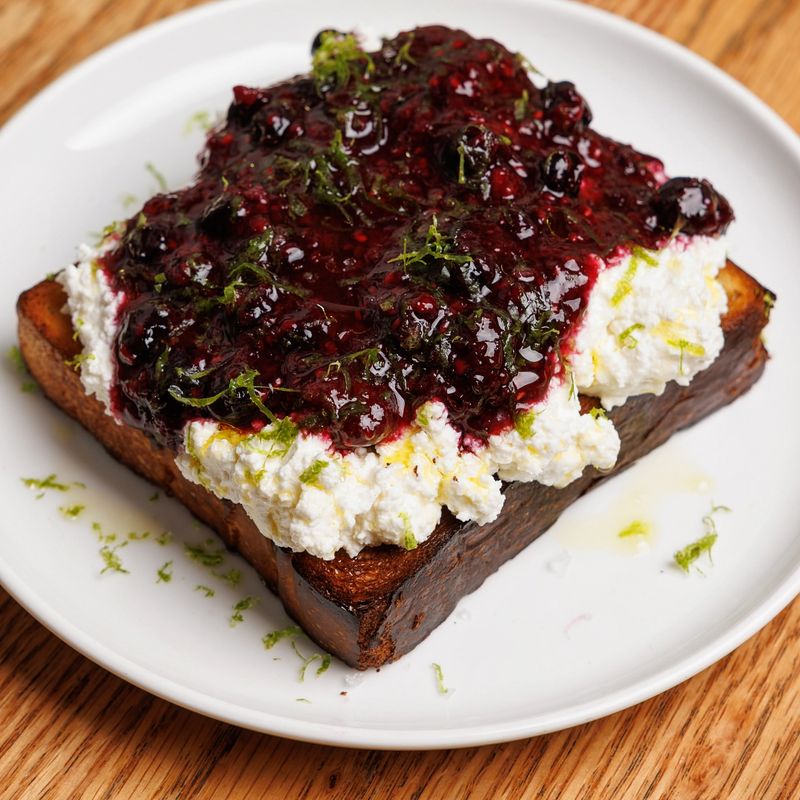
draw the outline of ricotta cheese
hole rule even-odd
[[[353,556],[366,546],[388,543],[411,549],[429,536],[438,523],[444,506],[461,521],[492,522],[503,506],[502,485],[494,473],[507,480],[536,481],[561,487],[578,477],[588,464],[607,470],[615,464],[620,442],[614,426],[606,418],[580,414],[579,402],[564,383],[554,386],[546,401],[531,409],[531,421],[522,434],[514,429],[491,437],[489,446],[473,452],[460,450],[458,431],[448,423],[448,411],[442,403],[428,402],[421,407],[414,423],[398,437],[371,450],[364,449],[342,454],[331,449],[325,437],[294,432],[287,441],[285,422],[269,426],[257,434],[241,435],[212,421],[192,421],[185,430],[185,450],[176,460],[183,475],[219,496],[242,504],[261,531],[279,545],[330,560],[341,547]]]
[[[724,237],[678,237],[658,253],[634,248],[633,253],[601,272],[590,295],[584,321],[574,341],[570,362],[575,383],[580,392],[599,398],[605,408],[610,409],[625,402],[628,397],[645,393],[660,395],[671,380],[687,386],[692,378],[716,359],[724,344],[720,318],[727,307],[727,295],[715,276],[726,262],[726,243]]]
[[[366,546],[388,543],[411,549],[433,532],[445,508],[460,520],[485,524],[497,518],[504,501],[501,481],[534,481],[559,488],[568,485],[590,465],[604,471],[614,466],[621,443],[612,422],[601,414],[580,414],[578,392],[599,397],[606,409],[623,403],[627,397],[644,393],[660,394],[670,380],[685,385],[716,358],[724,343],[719,319],[726,307],[726,294],[715,277],[726,260],[723,238],[679,237],[661,252],[635,251],[603,268],[591,293],[582,327],[564,350],[570,353],[565,374],[553,381],[546,399],[521,414],[514,428],[490,437],[486,446],[472,451],[460,449],[458,431],[449,424],[447,408],[437,401],[424,404],[407,430],[387,443],[346,453],[336,452],[327,437],[300,432],[286,419],[254,434],[242,434],[208,419],[192,421],[184,429],[184,448],[175,459],[183,475],[223,498],[242,504],[262,533],[280,546],[330,560],[340,548],[353,556]],[[80,365],[83,385],[110,409],[110,388],[115,374],[112,347],[122,295],[114,293],[95,260],[116,243],[113,233],[97,248],[82,246],[77,263],[66,268],[58,278],[68,293],[68,307],[86,357]]]
[[[80,378],[86,393],[97,397],[103,404],[108,414],[114,416],[111,410],[110,393],[115,374],[115,363],[112,347],[117,330],[117,319],[119,307],[123,295],[113,291],[103,270],[98,267],[97,259],[117,244],[119,238],[112,233],[97,247],[84,244],[80,246],[77,261],[59,272],[55,279],[65,288],[68,299],[67,307],[73,327],[83,348],[80,364]]]

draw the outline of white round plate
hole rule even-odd
[[[319,677],[315,660],[300,683],[300,660],[286,639],[266,651],[261,636],[290,623],[278,604],[239,557],[229,555],[220,569],[241,568],[243,584],[233,587],[185,556],[184,544],[200,543],[210,535],[172,500],[148,501],[154,490],[108,457],[94,440],[38,395],[19,391],[23,379],[10,365],[0,371],[4,428],[0,461],[0,578],[9,591],[52,631],[97,663],[151,692],[205,714],[260,731],[317,742],[364,747],[420,749],[484,744],[561,729],[622,709],[673,686],[725,655],[766,623],[797,594],[800,583],[800,507],[796,495],[800,426],[796,349],[800,336],[797,254],[800,250],[800,149],[796,136],[773,113],[730,78],[678,46],[632,24],[583,6],[559,2],[430,2],[313,4],[243,1],[206,6],[142,30],[86,61],[40,94],[0,133],[0,214],[3,246],[1,342],[6,349],[15,341],[14,297],[73,258],[75,246],[111,220],[134,212],[122,202],[127,193],[141,201],[158,187],[144,165],[151,161],[175,187],[192,177],[203,134],[186,123],[197,112],[224,113],[234,83],[265,84],[308,69],[311,38],[320,27],[357,28],[371,36],[438,21],[494,38],[525,54],[550,78],[574,80],[588,98],[599,130],[663,157],[670,173],[708,176],[729,197],[739,217],[731,232],[732,257],[779,295],[767,338],[773,357],[762,380],[748,395],[670,443],[572,507],[554,528],[462,601],[451,617],[412,653],[377,672],[357,673],[336,662]],[[712,560],[687,577],[671,563],[674,551],[699,537],[711,502],[732,508],[715,515],[719,536]],[[116,551],[128,573],[105,572],[92,522],[124,542],[129,532],[151,532]],[[647,545],[627,548],[615,534],[635,518],[647,520],[655,529]],[[19,479],[49,475],[87,485],[38,495]],[[249,595],[258,601],[233,628],[229,622],[233,605]],[[157,569],[171,560],[172,581],[157,583]],[[87,508],[73,521],[58,510],[76,504]],[[448,693],[438,692],[433,663],[440,664]],[[296,647],[308,657],[318,649],[302,637]],[[170,545],[155,541],[165,529],[173,533]],[[215,589],[211,598],[197,584]]]

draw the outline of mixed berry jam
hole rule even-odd
[[[102,262],[114,288],[125,293],[116,345],[117,368],[116,407],[124,420],[173,445],[188,419],[210,417],[243,430],[257,430],[271,420],[287,416],[302,429],[327,432],[339,449],[376,444],[403,428],[423,402],[436,398],[446,405],[467,446],[510,425],[517,410],[543,397],[579,324],[601,261],[631,246],[660,247],[676,232],[718,234],[733,218],[729,205],[705,180],[664,178],[662,163],[592,131],[590,107],[570,82],[556,82],[539,89],[531,83],[524,59],[495,42],[436,25],[403,33],[367,55],[353,36],[324,31],[314,42],[313,72],[264,89],[236,86],[225,124],[210,132],[196,182],[183,190],[155,195],[126,225],[120,244]]]

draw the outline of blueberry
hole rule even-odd
[[[550,82],[542,91],[542,100],[547,117],[557,132],[568,134],[582,130],[590,124],[592,119],[592,113],[587,103],[571,82]]]
[[[552,151],[542,164],[542,176],[546,186],[550,191],[573,196],[577,195],[580,189],[581,177],[584,167],[583,163],[580,157],[572,151],[560,150]]]
[[[485,178],[490,166],[494,160],[498,146],[498,139],[490,129],[475,125],[470,125],[462,129],[446,134],[440,147],[439,158],[445,171],[450,178],[460,184],[469,184]]]
[[[141,215],[129,229],[125,241],[126,250],[134,260],[145,262],[157,260],[168,250],[168,240],[169,230],[161,224],[147,222],[145,215]]]
[[[671,179],[660,187],[653,201],[655,215],[656,227],[669,233],[679,230],[690,235],[697,234],[712,235],[724,232],[733,218],[733,212],[727,200],[706,180],[679,177]]]
[[[230,198],[222,193],[209,203],[203,211],[200,218],[199,224],[204,233],[212,236],[219,237],[225,236],[229,233],[232,226],[234,213]]]

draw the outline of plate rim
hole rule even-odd
[[[664,692],[725,657],[780,613],[800,591],[800,562],[786,574],[783,580],[751,608],[750,612],[705,645],[674,663],[604,696],[536,716],[457,728],[397,729],[340,725],[254,710],[182,685],[136,662],[79,629],[24,582],[0,552],[0,581],[12,597],[54,635],[95,663],[138,688],[197,713],[255,731],[318,744],[369,749],[417,750],[475,746],[510,741],[561,730],[615,713]],[[764,123],[785,148],[789,156],[800,166],[800,140],[790,126],[769,106],[731,76],[682,45],[632,21],[598,8],[571,1],[558,3],[558,14],[588,18],[598,25],[625,33],[702,75],[715,90],[742,105],[750,115]],[[136,48],[141,41],[168,34],[186,23],[221,13],[238,13],[265,0],[226,0],[187,9],[153,22],[112,42],[69,69],[33,97],[0,128],[0,146],[49,99],[117,55]],[[508,6],[554,8],[553,0],[503,0]]]

